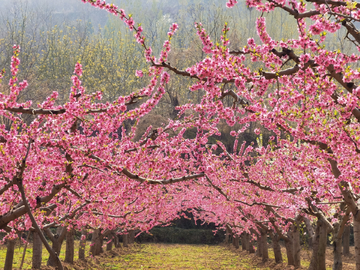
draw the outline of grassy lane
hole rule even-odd
[[[76,243],[75,260],[75,265],[64,264],[67,269],[81,270],[96,269],[173,269],[231,269],[260,269],[253,266],[251,262],[251,258],[248,258],[236,253],[228,248],[221,246],[195,245],[169,244],[135,244],[128,248],[121,248],[106,252],[94,258],[88,256],[86,261],[77,261],[78,243]],[[16,248],[14,256],[14,269],[18,269],[21,261],[23,246]],[[30,244],[27,249],[23,269],[31,269],[32,248]],[[6,254],[6,250],[5,246],[0,246],[0,269],[3,269]],[[47,250],[43,249],[43,265],[41,269],[53,269],[45,266],[48,256]],[[63,261],[65,250],[65,244],[63,244],[60,256]],[[89,251],[89,242],[86,249],[87,256]],[[271,269],[266,267],[261,267],[261,269]]]
[[[237,256],[230,250],[224,247],[218,246],[196,245],[164,244],[148,244],[144,245],[138,245],[133,252],[115,259],[113,263],[114,269],[200,269],[244,269],[248,265],[246,261]]]
[[[78,241],[76,241],[75,247],[75,265],[64,264],[67,270],[109,269],[162,269],[166,270],[175,269],[194,269],[198,270],[203,269],[249,269],[276,270],[295,269],[286,265],[285,249],[283,249],[284,264],[275,264],[273,252],[269,248],[269,254],[270,260],[264,264],[261,259],[254,254],[249,254],[245,251],[237,250],[233,247],[200,245],[170,244],[135,244],[128,248],[118,248],[95,257],[87,257],[86,261],[81,261],[77,260],[78,250]],[[298,269],[307,269],[310,259],[311,251],[302,250],[302,267]],[[18,269],[20,264],[23,247],[17,247],[15,251],[14,265],[14,269]],[[30,245],[27,250],[23,269],[31,269],[31,264],[32,250]],[[344,269],[355,269],[354,258],[344,258]],[[0,269],[2,269],[5,260],[6,250],[5,246],[0,246]],[[331,269],[332,263],[331,259],[332,251],[330,246],[327,251],[327,269]],[[43,270],[53,269],[45,266],[48,255],[45,249],[43,249]],[[64,259],[65,247],[64,242],[60,256],[62,260]],[[88,241],[86,249],[86,255],[88,256],[90,243]]]

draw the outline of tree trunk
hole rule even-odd
[[[334,232],[333,237],[333,270],[342,270],[342,242],[340,237],[340,239],[336,237],[336,232]]]
[[[355,250],[355,256],[356,266],[356,270],[360,270],[360,218],[359,214],[356,214],[356,216],[354,215],[353,227],[354,231]]]
[[[293,242],[292,235],[291,231],[289,231],[285,240],[285,246],[287,255],[288,263],[289,266],[295,264],[294,259],[294,247]]]
[[[83,228],[82,231],[81,237],[79,245],[79,259],[81,260],[85,260],[85,256],[86,242],[87,234],[87,230]]]
[[[226,227],[225,240],[225,244],[229,244],[230,242],[231,229],[227,226]]]
[[[350,256],[350,226],[352,225],[346,225],[344,230],[343,237],[343,255],[346,256]]]
[[[293,242],[294,262],[294,266],[297,268],[301,266],[301,256],[300,251],[301,253],[300,238],[299,224],[297,221],[297,224],[293,224],[293,230],[292,234]]]
[[[286,254],[287,252],[288,265],[294,265],[295,263],[294,264],[294,259],[293,244],[291,240],[285,240]]]
[[[64,227],[58,227],[57,230],[57,232],[52,242],[52,250],[59,256],[60,254],[62,243],[66,234],[66,228]],[[53,256],[50,253],[49,259],[48,257],[47,265],[50,266],[54,267],[58,265],[58,261],[57,257]]]
[[[129,241],[128,237],[129,239],[129,237],[128,233],[124,234],[123,235],[123,247],[128,247]]]
[[[267,236],[267,232],[265,230],[261,230],[261,236],[260,241],[261,239],[262,256],[262,261],[265,262],[267,261],[269,257],[268,253]]]
[[[92,232],[92,237],[90,251],[91,255],[94,256],[98,255],[103,252],[102,247],[102,240],[103,236],[100,231],[100,229],[95,229],[93,233]]]
[[[114,242],[115,248],[117,248],[121,247],[119,240],[119,237],[116,232],[114,235]]]
[[[311,224],[309,219],[305,217],[303,218],[305,223],[308,234],[308,240],[309,248],[312,248],[313,246],[314,239],[315,235],[313,226]]]
[[[257,239],[257,245],[256,254],[258,257],[262,257],[263,249],[263,243],[261,238],[261,234],[258,234],[256,235]]]
[[[15,244],[15,240],[8,240],[10,239],[6,240],[7,244],[7,250],[6,254],[4,270],[12,270],[13,260],[14,256]]]
[[[248,244],[249,242],[248,247],[249,254],[250,253],[255,253],[254,245],[254,241],[251,235],[249,234],[247,234]]]
[[[74,230],[72,229],[69,231],[67,231],[66,238],[66,247],[65,262],[72,264],[74,263]]]
[[[57,238],[55,242],[54,240],[52,243],[52,248],[55,253],[56,253],[59,257],[61,249],[61,245],[60,240],[59,242]],[[47,262],[47,265],[53,267],[57,266],[57,258],[54,257],[50,255]]]
[[[132,229],[129,233],[129,244],[134,244],[135,240],[135,231],[133,230]]]
[[[239,247],[239,236],[237,235],[236,234],[233,238],[233,244],[236,249],[240,248]]]
[[[325,260],[325,256],[327,241],[327,230],[325,222],[318,218],[313,245],[313,249],[311,261],[310,263],[309,270],[324,270],[326,269]]]
[[[342,239],[345,228],[347,223],[349,219],[350,209],[346,209],[345,215],[341,215],[341,213],[337,213],[339,214],[338,218],[338,222],[335,222],[333,226],[333,232],[332,236],[333,246],[333,270],[341,270],[343,269],[342,258]],[[341,204],[340,206],[340,210],[343,211],[345,210],[345,204]]]
[[[36,231],[34,231],[33,234],[33,247],[32,264],[32,268],[36,269],[40,269],[41,268],[42,258],[42,248],[43,248],[41,239]]]
[[[241,235],[241,242],[242,250],[248,250],[247,245],[248,247],[248,244],[246,239],[246,235],[247,234],[243,233]]]
[[[112,233],[108,234],[107,241],[108,239],[106,249],[107,251],[111,251],[113,246],[114,239],[114,235],[115,234]]]
[[[281,250],[281,247],[279,243],[279,236],[275,233],[272,232],[271,234],[273,250],[274,251],[275,261],[277,264],[280,263],[284,262],[283,261]]]

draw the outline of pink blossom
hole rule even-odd
[[[138,77],[143,77],[143,72],[140,70],[136,70],[135,75]]]

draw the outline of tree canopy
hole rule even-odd
[[[334,257],[338,256],[344,227],[351,217],[354,225],[357,269],[360,269],[359,152],[360,137],[359,84],[360,72],[358,68],[360,36],[356,26],[360,18],[360,3],[348,1],[312,0],[307,1],[247,0],[248,13],[254,8],[259,12],[254,25],[257,36],[242,36],[243,44],[233,44],[231,32],[238,25],[223,21],[219,38],[213,39],[211,30],[199,21],[194,24],[202,49],[202,58],[194,63],[180,61],[171,49],[177,38],[178,24],[171,24],[158,55],[154,54],[140,19],[111,4],[97,0],[81,0],[86,3],[110,13],[123,22],[134,36],[145,60],[126,61],[134,67],[139,61],[139,68],[131,69],[131,76],[144,77],[148,84],[135,90],[120,94],[112,92],[103,101],[103,91],[89,91],[82,81],[85,64],[92,66],[91,61],[76,63],[69,97],[60,101],[56,90],[40,103],[20,99],[21,93],[28,86],[27,81],[18,79],[21,56],[21,47],[13,45],[9,83],[0,97],[0,114],[9,124],[0,126],[0,200],[0,228],[8,233],[7,238],[16,237],[16,232],[34,228],[38,230],[60,224],[68,228],[114,229],[121,228],[120,233],[135,229],[146,231],[157,225],[166,225],[184,210],[190,210],[197,219],[214,223],[221,229],[229,228],[236,234],[261,235],[269,231],[290,242],[290,232],[299,230],[299,223],[308,219],[316,221],[318,226],[332,232],[332,241],[336,243]],[[189,89],[179,89],[201,94],[199,98],[173,102],[177,115],[158,128],[149,127],[139,140],[134,139],[140,120],[156,110],[166,93],[175,101],[176,90],[168,87],[175,80],[191,82]],[[267,29],[267,20],[276,12],[280,12],[296,31],[272,34]],[[224,125],[228,127],[228,135],[234,137],[234,145],[231,149],[218,139]],[[101,64],[105,67],[100,74],[88,73],[88,82],[94,76],[107,76],[107,67],[114,64],[109,61]],[[321,260],[314,251],[311,267],[322,270]],[[333,42],[339,35],[347,41],[348,47],[337,45]],[[298,258],[288,252],[289,264],[297,265]],[[256,138],[256,143],[244,140],[246,131]],[[134,49],[130,53],[139,60],[139,51]],[[230,9],[238,3],[234,0],[226,4]],[[95,47],[92,52],[97,53],[104,47]],[[190,131],[194,135],[190,138],[185,133]],[[111,87],[114,78],[106,86]]]

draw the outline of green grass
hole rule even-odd
[[[75,264],[71,265],[65,264],[68,270],[107,269],[165,269],[169,270],[174,269],[193,269],[197,270],[204,269],[261,269],[274,270],[293,269],[286,266],[287,261],[285,249],[283,247],[282,252],[284,263],[275,265],[273,249],[269,248],[269,261],[263,265],[260,258],[256,256],[232,247],[211,245],[168,244],[135,244],[127,248],[118,248],[95,257],[89,257],[89,241],[86,246],[86,261],[78,261],[78,252],[79,242],[75,241]],[[23,251],[23,246],[15,248],[14,269],[18,269],[20,265]],[[23,269],[31,269],[32,249],[30,244],[27,249]],[[301,269],[306,269],[309,265],[310,253],[304,253],[309,251],[302,250],[302,254]],[[6,253],[6,246],[0,246],[0,269],[3,269]],[[45,248],[43,248],[43,264],[45,270],[50,268],[45,268],[48,254]],[[61,251],[60,258],[63,260],[65,256],[65,242]],[[327,269],[331,269],[331,261],[327,261]],[[327,255],[327,259],[331,259],[331,249]]]
[[[68,269],[162,269],[249,269],[253,269],[250,258],[243,258],[231,250],[223,246],[168,244],[136,244],[128,248],[115,249],[109,252],[106,252],[94,258],[88,257],[86,262],[78,261],[73,266],[67,265]],[[14,269],[19,268],[23,250],[23,246],[16,248],[14,258]],[[32,250],[30,244],[27,249],[23,269],[31,269]],[[48,256],[47,251],[43,247],[43,266],[45,266]],[[6,249],[4,246],[0,248],[0,258],[5,258],[6,254]],[[60,258],[64,260],[65,252],[65,243],[61,251]],[[78,242],[76,242],[75,261],[78,255]],[[4,260],[0,260],[0,269],[4,267]],[[88,256],[89,248],[89,243],[87,243],[86,255]]]
[[[112,258],[105,256],[100,259],[104,268],[101,269],[187,269],[252,269],[248,260],[241,258],[232,251],[225,247],[219,246],[197,245],[167,244],[143,244],[133,246],[128,253]]]

